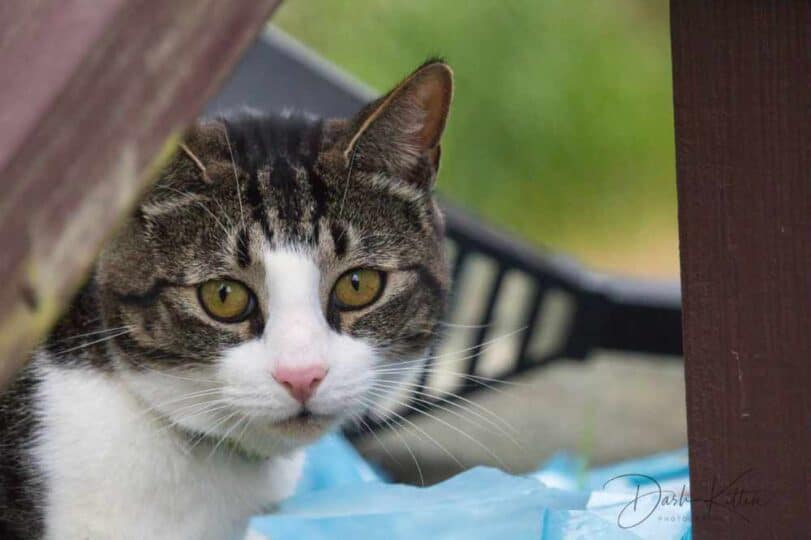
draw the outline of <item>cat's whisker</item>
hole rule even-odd
[[[457,380],[460,379],[465,383],[475,384],[492,391],[500,394],[504,394],[505,390],[499,387],[504,385],[525,386],[528,384],[523,383],[498,379],[494,379],[467,374],[453,370],[424,370],[429,374],[437,374],[441,376],[454,376]],[[435,393],[442,392],[449,395],[454,393],[449,390],[445,390],[437,388]],[[384,375],[392,375],[397,373],[389,372]],[[425,386],[431,388],[430,383]]]
[[[218,217],[201,201],[195,201],[197,205],[204,209],[215,221],[224,233],[227,239],[231,233]]]
[[[523,382],[484,376],[473,374],[469,374],[458,369],[437,367],[430,365],[424,367],[416,366],[411,366],[399,368],[395,367],[382,369],[376,368],[375,373],[381,375],[410,375],[426,373],[430,374],[451,375],[455,377],[477,382],[481,382],[483,386],[487,387],[487,383],[498,383],[499,385],[516,386],[527,386],[528,384]],[[462,358],[461,362],[468,358]]]
[[[428,328],[426,328],[391,340],[387,342],[387,349],[392,349],[392,346],[401,343],[406,343],[410,345],[416,337],[419,337],[425,335],[432,336],[436,338],[443,339],[447,337],[448,333],[444,331],[438,331]]]
[[[202,401],[183,406],[174,411],[170,420],[174,422],[183,421],[198,416],[228,408],[233,408],[231,401],[223,398],[215,398]]]
[[[173,431],[184,433],[188,433],[189,429],[182,424],[189,420],[204,414],[218,413],[227,409],[227,404],[209,409],[186,415],[176,420],[172,419],[166,422],[152,434],[157,437],[168,432]],[[192,438],[197,437],[194,434]],[[194,444],[191,448],[190,449],[194,448]]]
[[[107,328],[90,332],[65,337],[61,339],[57,340],[52,343],[56,344],[61,344],[66,342],[93,336],[116,332],[126,329],[130,331],[135,328],[131,325],[118,326],[120,327]]]
[[[473,350],[483,349],[505,339],[516,336],[527,330],[527,327],[525,326],[499,335],[493,338],[487,340],[479,344],[468,347],[463,349],[452,351],[438,355],[429,356],[425,359],[433,360]]]
[[[403,415],[387,407],[384,412],[389,418],[394,417],[398,427],[404,423],[413,428],[416,432],[438,448],[446,455],[463,471],[467,468],[459,459],[435,438],[418,425]],[[400,439],[406,446],[410,450],[404,438],[400,435]],[[421,480],[424,486],[424,480],[420,471]],[[399,430],[393,429],[394,433],[397,434]]]
[[[153,438],[159,437],[168,432],[175,431],[188,432],[188,428],[184,427],[184,423],[192,419],[208,414],[218,412],[227,408],[227,404],[207,404],[206,407],[191,413],[187,413],[181,416],[173,417],[153,417],[151,420],[157,424],[152,433]]]
[[[217,450],[221,445],[240,424],[242,419],[239,415],[242,414],[238,411],[236,411],[230,415],[228,421],[226,421],[226,424],[235,416],[239,417],[238,418],[231,427],[227,429],[217,442],[209,453],[206,459],[209,460],[215,455]]]
[[[234,440],[234,445],[232,445],[232,450],[231,455],[232,457],[236,447],[240,446],[245,434],[250,426],[252,419],[249,415],[243,415],[244,425],[241,431]]]
[[[394,239],[400,241],[402,240],[402,236],[397,234],[387,233],[375,233],[367,234],[369,233],[361,235],[361,240],[366,240],[374,238],[385,239]]]
[[[375,439],[378,444],[384,451],[389,457],[393,461],[399,465],[399,462],[393,455],[374,429],[366,422],[361,414],[356,414],[358,415],[353,415],[358,424],[367,430]]]
[[[427,373],[443,375],[451,375],[479,384],[484,387],[499,392],[504,391],[494,384],[521,387],[530,386],[530,383],[477,375],[475,374],[468,374],[461,371],[448,369],[443,369],[427,367],[419,371]],[[409,374],[414,372],[414,368],[406,368],[401,370],[397,369],[393,369],[375,370],[379,374],[386,374],[390,375],[404,373]]]
[[[161,416],[159,409],[163,409],[170,405],[193,399],[197,399],[205,397],[219,395],[220,389],[207,389],[199,391],[187,393],[162,402],[150,405],[139,412],[134,419],[143,418],[141,417],[157,412]],[[198,405],[202,402],[198,401],[190,405]],[[201,403],[207,403],[211,401],[208,400]]]
[[[418,403],[443,411],[460,419],[470,423],[477,427],[482,427],[475,421],[478,420],[485,423],[495,428],[495,433],[488,429],[491,433],[498,434],[508,439],[520,448],[520,444],[515,440],[513,436],[492,420],[484,416],[466,408],[460,404],[446,399],[436,399],[433,395],[415,391],[408,397],[409,403]],[[391,388],[381,387],[374,388],[387,393]],[[458,411],[440,403],[438,401],[444,402],[451,406],[455,407]],[[464,415],[460,411],[470,414],[476,418],[474,419]],[[421,394],[427,397],[419,397]]]
[[[436,364],[436,360],[440,360],[444,358],[449,358],[453,361],[460,361],[483,353],[485,349],[500,341],[518,334],[526,329],[526,326],[507,333],[503,334],[479,344],[461,349],[448,352],[437,355],[430,355],[412,360],[398,361],[395,365],[402,366],[424,363],[430,361]],[[461,358],[455,356],[470,351],[475,351],[471,355]]]
[[[412,402],[437,409],[453,416],[468,423],[472,426],[478,428],[482,428],[491,434],[506,438],[511,443],[518,449],[523,452],[525,448],[515,436],[496,422],[484,415],[463,406],[459,403],[445,399],[440,400],[448,405],[439,404],[436,399],[427,399],[434,397],[427,394],[423,394],[427,397],[420,397],[413,395],[409,397]]]
[[[492,434],[496,434],[505,437],[519,449],[524,450],[523,446],[520,443],[515,437],[497,423],[485,416],[469,409],[456,402],[446,399],[438,399],[448,405],[438,404],[436,399],[426,399],[422,397],[417,397],[421,394],[429,398],[435,397],[423,392],[415,392],[408,398],[414,402],[420,403],[429,407],[434,407],[469,423],[477,427],[483,427],[475,421],[477,420],[482,421],[495,429],[495,432],[489,429],[487,430]],[[449,408],[449,406],[453,406],[463,412],[473,415],[475,419],[469,417],[456,410]]]
[[[57,357],[73,352],[117,338],[130,332],[131,330],[128,329],[111,335],[106,335],[102,338],[70,348],[54,352],[52,354]]]
[[[225,226],[222,222],[201,200],[195,198],[189,201],[196,204],[208,213],[224,233],[226,237],[230,237],[231,233]],[[172,191],[185,197],[189,194],[176,189],[169,186],[160,186],[159,190],[160,189]],[[210,200],[208,197],[206,200]]]
[[[458,463],[458,460],[450,452],[418,426],[401,415],[392,410],[387,410],[389,417],[394,416],[401,420],[396,422],[396,427],[400,427],[403,421],[409,424],[418,431],[422,431],[423,435],[430,440],[447,454],[450,458]],[[420,484],[424,487],[425,481],[422,469],[413,450],[401,433],[395,428],[393,432],[403,444],[415,465],[420,480]],[[371,408],[375,404],[361,398],[361,403],[367,404],[365,405]]]
[[[238,412],[235,411],[221,418],[208,427],[208,429],[201,433],[197,440],[192,444],[189,450],[192,451],[200,445],[203,441],[207,441],[214,437],[218,437],[217,430],[235,416]]]
[[[180,376],[173,373],[169,373],[161,370],[155,369],[145,364],[139,364],[137,369],[145,370],[160,376],[197,383],[219,384],[219,381],[212,379],[185,377]],[[171,357],[167,357],[164,359],[168,359]]]
[[[242,229],[247,230],[245,222],[244,209],[242,200],[241,189],[238,175],[237,168],[227,127],[223,126],[223,129],[227,146],[229,152],[234,178],[237,193],[237,197],[240,211],[240,217]]]
[[[179,400],[186,399],[189,397],[196,397],[202,395],[218,394],[222,392],[222,389],[218,387],[212,387],[208,388],[202,388],[189,392],[184,393],[179,396],[175,396],[171,399],[163,402],[158,405],[160,405],[173,402]]]
[[[459,394],[452,392],[444,392],[442,396],[426,391],[420,383],[399,382],[382,379],[375,384],[383,382],[390,383],[383,387],[392,390],[396,390],[403,386],[411,388],[413,392],[448,403],[453,403],[458,406],[461,406],[452,400],[460,401],[481,411],[499,422],[504,430],[514,435],[518,435],[518,430],[504,419],[489,409],[482,405]]]
[[[438,324],[445,327],[463,329],[479,329],[488,328],[493,326],[493,324],[468,324],[454,323],[443,321],[439,321]]]
[[[344,190],[342,196],[340,207],[339,206],[338,220],[342,219],[344,207],[349,188],[349,184],[355,160],[357,149],[357,144],[355,144],[352,149],[351,156],[349,162],[347,175],[346,177]],[[346,232],[346,229],[343,229],[338,239],[340,240]]]
[[[421,414],[436,421],[458,433],[478,446],[482,449],[499,464],[500,467],[507,469],[506,465],[492,450],[463,430],[436,416],[426,411],[413,406],[400,400],[392,400],[398,405],[413,411],[418,414]],[[387,397],[386,395],[374,390],[369,390],[373,395],[376,394],[380,397],[384,398]]]
[[[220,403],[213,401],[208,402],[193,404],[193,406],[205,406],[194,412],[173,417],[165,416],[161,416],[153,418],[161,425],[153,433],[153,438],[161,436],[167,432],[174,430],[188,431],[182,424],[191,419],[205,414],[209,414],[221,411],[229,408],[231,406],[227,403]]]
[[[393,429],[394,432],[401,442],[406,449],[416,467],[420,481],[421,486],[425,487],[425,480],[423,472],[418,460],[415,454],[410,446],[404,437],[399,432],[397,429]],[[402,424],[398,421],[396,427],[399,428]]]
[[[465,361],[475,357],[479,354],[477,352],[469,355],[457,358],[444,360],[430,363],[426,360],[420,361],[415,364],[409,363],[405,365],[392,365],[391,367],[379,368],[375,368],[377,373],[386,373],[390,374],[399,373],[417,373],[432,370],[437,372],[465,374],[465,372],[453,368],[454,365],[465,362]],[[473,374],[471,376],[485,380],[490,380],[496,382],[508,382],[497,379]],[[511,381],[510,384],[520,384]]]
[[[243,416],[238,417],[232,428],[224,439],[229,441],[226,452],[226,456],[228,460],[232,460],[237,449],[238,440],[236,433],[241,427],[247,425],[246,421],[247,417],[246,415],[241,415]],[[229,434],[232,432],[236,434],[233,437]],[[212,454],[214,451],[212,449]]]
[[[190,396],[185,399],[176,401],[175,404],[189,399],[200,400],[184,405],[180,405],[168,414],[176,416],[182,416],[182,411],[187,411],[191,409],[203,409],[206,407],[216,405],[227,405],[231,402],[224,398],[217,397],[208,399],[203,399],[215,394],[206,395],[202,394],[195,396]],[[165,404],[160,409],[167,405]]]
[[[233,221],[228,214],[227,210],[225,208],[222,204],[219,199],[214,198],[213,200],[218,206],[221,212],[227,223],[231,228],[232,230],[236,230],[236,227]]]

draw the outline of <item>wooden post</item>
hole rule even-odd
[[[694,533],[695,539],[807,538],[811,529],[811,2],[784,0],[671,0],[671,12],[685,359]]]
[[[0,284],[0,387],[24,361],[30,348],[48,330],[95,257],[98,249],[122,215],[131,207],[152,172],[173,149],[176,137],[201,109],[268,18],[280,0],[253,0],[249,2],[210,0],[141,1],[137,0],[5,0],[0,7]]]

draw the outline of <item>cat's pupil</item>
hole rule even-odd
[[[359,291],[360,285],[360,279],[359,275],[355,273],[351,277],[351,281],[352,287],[356,290],[354,291]]]
[[[230,289],[227,285],[223,285],[219,288],[218,295],[219,293],[220,302],[225,303],[226,299],[228,296],[230,291],[228,290]]]

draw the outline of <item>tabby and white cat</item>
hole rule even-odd
[[[430,61],[349,121],[242,113],[195,126],[133,215],[101,254],[90,279],[31,363],[0,399],[0,539],[242,539],[250,515],[265,511],[292,492],[302,469],[302,448],[328,430],[362,414],[411,367],[417,373],[444,308],[448,279],[443,246],[443,221],[432,193],[440,155],[439,143],[452,97],[452,73],[442,61]]]

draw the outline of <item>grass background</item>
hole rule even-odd
[[[484,218],[534,243],[566,251],[595,266],[612,271],[649,276],[674,276],[678,275],[672,107],[667,2],[663,0],[482,0],[410,1],[359,0],[336,2],[325,0],[287,0],[274,18],[274,23],[372,87],[384,92],[429,56],[440,55],[448,60],[456,73],[456,93],[451,119],[444,137],[440,192]]]

